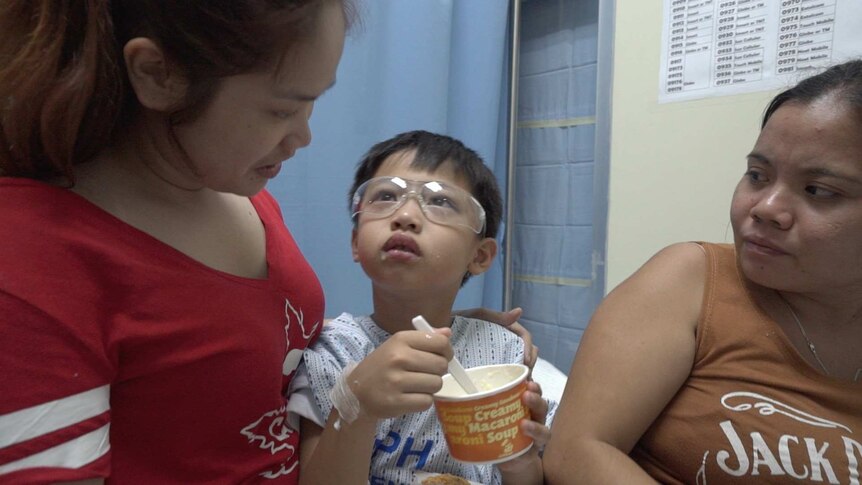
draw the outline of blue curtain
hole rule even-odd
[[[517,158],[514,187],[513,260],[513,304],[524,307],[522,323],[530,330],[542,356],[560,369],[568,370],[591,315],[604,295],[604,273],[599,263],[604,260],[606,241],[607,183],[605,162],[596,150],[605,135],[597,130],[599,0],[536,0],[522,3],[521,53],[519,78]]]
[[[478,152],[500,177],[502,189],[506,163],[504,114],[508,80],[506,75],[508,2],[497,0],[421,0],[360,0],[361,22],[347,40],[335,87],[317,102],[311,124],[314,141],[285,164],[283,172],[267,186],[281,205],[287,225],[320,278],[327,298],[326,315],[332,317],[345,310],[358,315],[372,312],[371,284],[353,260],[350,251],[351,226],[347,206],[347,196],[356,162],[370,146],[405,130],[424,129],[454,136]],[[498,257],[496,266],[483,277],[474,278],[460,291],[456,308],[482,306],[499,309],[502,299],[501,269],[502,256]]]

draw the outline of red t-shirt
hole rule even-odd
[[[266,229],[267,280],[241,278],[209,268],[114,217],[70,191],[29,180],[0,178],[0,482],[27,483],[104,477],[119,484],[217,483],[296,483],[298,475],[298,432],[287,427],[284,395],[303,350],[320,333],[324,304],[321,285],[284,225],[275,200],[265,191],[250,199]]]

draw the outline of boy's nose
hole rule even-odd
[[[417,231],[421,229],[424,216],[419,200],[414,196],[408,196],[404,202],[396,211],[391,220],[391,225],[392,229],[407,229]]]

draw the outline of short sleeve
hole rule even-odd
[[[308,369],[303,361],[298,368],[290,386],[288,401],[287,406],[289,423],[295,430],[300,430],[300,419],[305,418],[321,427],[325,427],[326,421],[328,415],[323,415],[316,403],[315,397],[309,380]]]
[[[336,351],[333,345],[333,333],[325,327],[321,337],[309,348],[305,352],[303,356],[303,367],[305,368],[314,408],[320,416],[328,417],[332,410],[332,404],[329,397],[329,392],[335,385],[342,372],[353,360],[341,352]]]
[[[378,342],[382,342],[389,335],[376,328],[370,320],[356,319],[350,314],[344,313],[325,325],[319,337],[312,346],[306,349],[303,355],[303,363],[308,379],[308,383],[315,406],[324,420],[330,415],[333,407],[329,397],[329,392],[333,388],[343,372],[350,364],[360,362],[375,349]],[[379,332],[372,336],[370,332]]]
[[[76,332],[74,325],[59,321],[16,297],[0,290],[0,367],[4,376],[0,381],[0,482],[31,483],[74,480],[107,476],[109,457],[110,386],[111,374],[102,343],[97,332]]]

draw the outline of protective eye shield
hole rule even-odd
[[[485,223],[485,212],[480,203],[469,193],[458,187],[437,181],[416,181],[403,179],[399,177],[376,177],[361,184],[354,193],[352,200],[352,217],[356,217],[360,214],[367,218],[377,219],[387,217],[404,205],[409,198],[415,198],[428,221],[443,225],[467,227],[478,235],[483,231]]]

